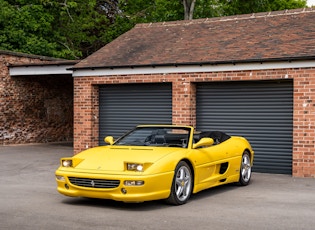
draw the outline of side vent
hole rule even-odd
[[[228,167],[228,162],[223,163],[221,164],[219,173],[222,174],[223,174],[227,171]]]

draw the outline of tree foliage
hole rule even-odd
[[[86,57],[131,28],[138,23],[170,21],[197,18],[205,18],[257,12],[288,9],[301,8],[306,6],[306,0],[186,0],[77,0],[0,0],[0,49],[56,57],[71,59],[80,59]]]
[[[15,2],[15,5],[9,3],[13,1],[0,0],[0,6],[1,10],[0,17],[0,49],[15,50],[22,51],[28,53],[37,53],[45,55],[52,55],[54,54],[48,50],[54,50],[58,47],[55,42],[49,39],[55,33],[52,28],[52,24],[54,20],[53,16],[46,12],[45,13],[42,5],[33,5],[29,4],[23,5],[17,4],[20,2]],[[27,1],[19,1],[23,3]]]
[[[306,7],[307,0],[257,0],[253,1],[243,0],[225,0],[221,2],[223,3],[223,9],[224,15],[230,15],[243,14],[259,12],[264,12],[280,10],[291,9]]]
[[[121,31],[117,28],[111,28],[115,23],[115,17],[119,14],[118,9],[118,1],[94,0],[18,0],[14,1],[10,0],[0,0],[0,6],[1,10],[0,17],[0,49],[57,57],[72,59],[78,59],[89,55],[94,52],[120,34],[131,28],[128,26]]]

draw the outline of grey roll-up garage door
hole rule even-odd
[[[292,173],[293,116],[293,82],[290,79],[281,81],[259,81],[237,82],[225,82],[209,84],[197,84],[197,128],[200,130],[219,130],[224,131],[231,135],[238,135],[246,137],[251,143],[255,152],[254,165],[253,170],[257,172],[288,174]]]
[[[116,85],[100,85],[99,90],[99,144],[104,146],[104,137],[110,135],[117,138],[136,126],[140,124],[172,124],[172,88],[171,84],[118,84]]]

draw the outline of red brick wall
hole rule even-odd
[[[315,69],[304,69],[300,70],[293,70],[288,73],[294,76],[294,100],[293,143],[293,175],[301,177],[315,177]]]
[[[173,86],[173,110],[172,114],[173,124],[196,125],[196,90],[195,83],[200,82],[223,81],[262,80],[293,79],[294,83],[294,114],[293,123],[294,127],[293,134],[293,176],[302,177],[315,177],[315,135],[314,131],[315,115],[315,69],[309,68],[303,69],[290,69],[268,70],[203,73],[196,73],[152,75],[114,76],[92,77],[78,77],[74,79],[74,115],[74,152],[77,153],[86,148],[98,145],[98,89],[97,85],[104,84],[137,83],[148,83],[171,82]]]
[[[0,54],[0,145],[9,144],[39,143],[43,142],[72,141],[73,137],[73,78],[70,76],[38,76],[10,77],[8,65],[15,64],[41,63],[46,61],[34,58],[27,57],[27,55],[17,56],[6,54]]]

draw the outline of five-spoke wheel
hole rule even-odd
[[[243,154],[240,169],[240,175],[239,184],[242,185],[248,185],[250,181],[251,175],[251,161],[249,153],[246,150]]]
[[[186,203],[191,195],[193,183],[193,178],[190,167],[189,166],[186,162],[182,161],[181,161],[176,167],[170,195],[168,199],[166,201],[169,203],[176,205],[180,205]]]

